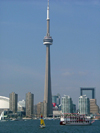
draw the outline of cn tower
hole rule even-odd
[[[45,81],[44,96],[44,104],[45,102],[44,111],[45,112],[44,115],[46,117],[52,116],[53,113],[52,108],[52,99],[51,84],[51,80],[50,65],[50,45],[52,45],[53,41],[52,37],[50,35],[50,25],[49,10],[49,0],[48,0],[47,11],[47,31],[46,35],[43,40],[43,44],[46,45],[46,62],[45,77]]]

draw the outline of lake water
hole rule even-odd
[[[40,122],[39,120],[29,120],[25,121],[10,121],[0,122],[0,133],[100,133],[100,120],[96,120],[92,125],[88,126],[71,126],[59,125],[59,120],[45,120],[46,128],[41,129],[39,128]]]

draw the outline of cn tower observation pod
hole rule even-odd
[[[43,40],[43,44],[46,45],[52,45],[53,41],[52,37],[50,36],[45,36]]]

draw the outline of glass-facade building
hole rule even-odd
[[[61,100],[60,94],[56,94],[58,95],[53,95],[52,97],[52,101],[53,109],[53,111],[55,107],[56,108],[57,107],[59,111],[60,107],[60,98]]]
[[[95,88],[80,88],[80,96],[85,95],[90,99],[95,99]]]
[[[62,97],[62,103],[61,101],[62,104],[62,108],[61,106],[62,110],[62,113],[73,113],[73,103],[72,98],[69,97],[71,96],[64,95],[64,97]]]
[[[76,106],[77,105],[73,104],[73,113],[76,113]]]
[[[78,105],[79,109],[79,113],[82,114],[88,114],[86,115],[90,114],[90,102],[89,98],[86,97],[86,95],[82,95],[84,96],[80,96],[79,99]]]

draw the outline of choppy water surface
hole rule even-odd
[[[100,122],[99,120],[95,121],[92,125],[88,126],[71,126],[59,125],[59,120],[45,120],[46,128],[42,129],[39,128],[40,121],[38,120],[28,120],[26,121],[12,121],[0,122],[0,133],[100,133]]]

